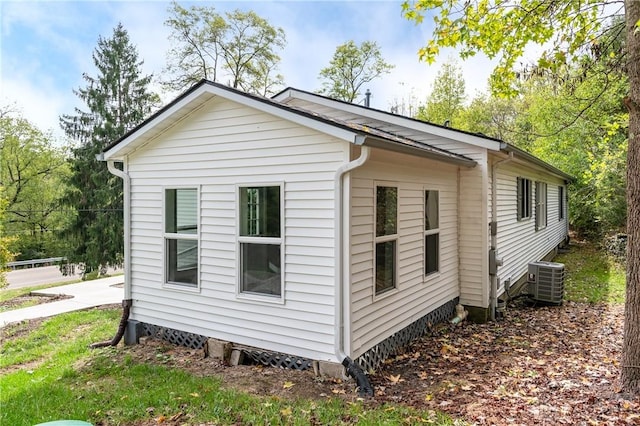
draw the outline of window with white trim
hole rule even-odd
[[[535,203],[536,201],[535,220],[536,230],[544,229],[547,225],[547,184],[543,182],[536,182],[536,186]]]
[[[199,275],[199,259],[198,240],[199,236],[198,217],[198,190],[194,188],[173,188],[165,190],[164,216],[165,262],[165,283],[197,288]]]
[[[530,218],[532,213],[531,200],[531,180],[526,178],[518,177],[517,180],[517,219],[518,221]]]
[[[429,275],[439,271],[439,192],[435,190],[425,190],[425,210],[424,225],[425,275]]]
[[[375,294],[379,295],[395,288],[397,279],[397,245],[398,235],[397,212],[398,188],[387,186],[376,186],[376,209],[375,240]]]
[[[565,190],[564,186],[558,186],[558,220],[562,221],[565,217],[565,203],[566,205],[565,196]]]
[[[238,241],[239,245],[239,284],[241,293],[281,297],[283,284],[282,265],[283,240],[282,235],[282,186],[277,184],[272,186],[249,186],[239,187],[239,209],[240,217]]]

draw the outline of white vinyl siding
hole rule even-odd
[[[567,220],[557,221],[548,221],[547,227],[536,231],[535,221],[518,221],[517,212],[517,177],[527,178],[533,182],[545,180],[549,181],[546,207],[548,217],[559,217],[558,188],[563,184],[562,180],[540,170],[528,167],[522,164],[513,162],[497,167],[497,197],[498,203],[497,210],[498,232],[497,236],[498,250],[504,262],[498,269],[498,275],[501,284],[507,279],[513,283],[527,273],[527,263],[540,260],[562,242],[568,233]],[[499,284],[499,292],[503,292],[503,286]]]
[[[460,304],[486,308],[489,302],[488,256],[489,244],[490,190],[488,171],[487,152],[483,151],[474,154],[474,159],[478,160],[478,165],[471,169],[461,168],[459,172],[459,199],[458,212],[459,228],[458,232],[459,244]],[[444,258],[445,254],[441,252],[441,257]]]
[[[135,146],[126,159],[131,181],[131,264],[133,305],[131,319],[311,359],[336,361],[336,245],[335,178],[337,169],[356,157],[358,150],[344,141],[215,95],[154,138]],[[498,141],[476,146],[425,131],[421,123],[400,126],[397,116],[389,123],[322,106],[313,110],[345,121],[367,125],[463,154],[477,161],[477,166],[469,168],[373,148],[369,161],[344,176],[345,188],[344,239],[344,322],[345,350],[352,359],[457,296],[464,305],[488,307],[488,266],[490,195],[488,148],[497,149]],[[547,217],[559,215],[562,181],[524,162],[512,161],[497,170],[498,248],[506,263],[498,271],[501,282],[524,275],[527,263],[541,258],[566,236],[567,220],[548,221],[547,227],[536,232],[534,220],[518,221],[517,177],[548,183]],[[259,236],[241,235],[240,187],[266,187],[280,186],[281,233],[267,242],[280,248],[281,284],[278,304],[261,294],[253,298],[239,292],[240,244],[260,244]],[[164,275],[165,227],[163,215],[165,187],[198,187],[199,286],[197,290],[166,286]],[[397,224],[395,234],[376,236],[376,185],[397,188]],[[394,290],[375,297],[377,238],[394,238]],[[438,193],[438,272],[426,275],[426,237],[437,231],[426,227],[425,190]],[[247,228],[259,233],[261,213],[258,202],[247,203]],[[462,133],[461,140],[480,138]]]
[[[457,167],[431,161],[412,158],[403,155],[374,150],[371,160],[351,173],[351,247],[350,251],[351,301],[351,355],[355,358],[374,345],[445,303],[459,296],[458,277],[458,226]],[[397,237],[398,277],[396,290],[382,297],[375,297],[374,287],[375,267],[375,216],[376,185],[383,181],[386,186],[392,185],[398,188],[398,233]],[[438,191],[440,206],[440,243],[441,257],[439,274],[424,278],[424,190],[425,186]]]
[[[131,181],[132,296],[134,300],[131,319],[248,345],[320,360],[335,360],[335,340],[334,182],[335,170],[349,160],[349,144],[278,118],[217,97],[147,145],[130,155],[128,165]],[[283,248],[282,259],[284,275],[283,294],[284,303],[269,303],[241,298],[237,293],[238,185],[263,186],[283,181]],[[200,293],[179,291],[162,287],[163,230],[162,211],[164,186],[194,186],[200,186]]]
[[[483,140],[479,138],[474,142],[485,143],[485,146],[478,146],[429,133],[425,124],[403,119],[374,111],[360,110],[361,114],[354,112],[351,105],[338,102],[311,101],[306,99],[294,98],[288,99],[288,104],[311,110],[323,115],[385,131],[458,154],[463,155],[476,161],[477,165],[472,168],[460,167],[459,172],[459,214],[460,300],[462,304],[487,308],[489,300],[488,259],[489,240],[488,227],[490,206],[488,202],[489,198],[488,148],[498,149],[500,142]],[[465,134],[458,134],[464,138]]]

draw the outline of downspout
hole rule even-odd
[[[115,160],[108,160],[107,165],[109,172],[123,180],[123,193],[124,201],[123,205],[124,211],[124,299],[126,300],[131,299],[131,279],[130,256],[130,176],[126,171],[126,163],[123,162],[123,167],[125,170],[121,170],[115,167]]]
[[[90,345],[91,348],[95,348],[109,346],[116,346],[122,338],[125,332],[132,304],[131,291],[130,245],[130,177],[126,170],[126,163],[123,161],[123,170],[116,168],[114,160],[107,160],[107,165],[109,172],[123,180],[123,194],[124,200],[123,204],[124,224],[124,298],[122,302],[123,310],[118,329],[115,336],[109,341],[95,343]],[[103,153],[97,156],[98,161],[104,161]]]
[[[497,188],[496,173],[499,165],[503,165],[513,160],[514,156],[514,152],[509,152],[509,157],[496,162],[492,165],[491,172],[491,184],[492,198],[491,213],[490,232],[491,236],[490,240],[489,269],[491,283],[490,294],[490,319],[495,322],[495,316],[497,305],[498,296],[497,295],[498,290],[497,285],[497,267],[502,265],[502,259],[499,258],[497,251]]]
[[[335,262],[336,294],[335,328],[334,332],[335,340],[336,355],[346,370],[347,374],[355,379],[361,396],[373,396],[373,389],[367,377],[359,366],[345,352],[344,346],[345,336],[344,328],[345,320],[345,308],[350,305],[344,301],[349,299],[350,287],[345,285],[343,273],[344,269],[343,242],[345,238],[343,215],[344,175],[361,166],[370,158],[370,148],[363,145],[365,139],[358,139],[355,143],[361,146],[360,156],[351,162],[343,164],[335,173],[334,184],[335,207],[334,211],[335,221]]]

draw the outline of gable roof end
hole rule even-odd
[[[365,145],[434,159],[467,167],[474,167],[477,163],[468,157],[375,129],[323,116],[313,112],[281,103],[275,100],[252,95],[208,80],[202,80],[126,134],[113,142],[102,151],[102,159],[120,159],[133,152],[173,126],[213,98],[218,96],[282,118],[357,145]]]

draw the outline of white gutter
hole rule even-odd
[[[514,151],[509,152],[509,157],[496,162],[492,166],[491,171],[492,187],[491,224],[491,240],[490,245],[497,258],[497,188],[496,173],[499,166],[514,160]],[[490,275],[491,284],[490,293],[490,317],[493,322],[495,319],[495,312],[497,305],[498,293],[497,282],[497,273]]]
[[[115,160],[107,160],[107,165],[109,172],[123,180],[124,213],[124,300],[131,300],[131,279],[130,256],[130,183],[130,177],[126,170],[126,162],[122,162],[124,171],[115,167]]]
[[[336,282],[335,305],[335,353],[340,363],[348,357],[345,353],[345,334],[344,330],[345,326],[345,318],[349,318],[345,308],[349,308],[350,290],[349,286],[345,286],[344,273],[343,241],[349,241],[348,234],[349,230],[343,230],[343,205],[344,185],[343,178],[345,174],[361,166],[369,159],[370,153],[370,148],[366,146],[361,145],[360,157],[348,163],[343,164],[335,173],[334,185],[335,209],[334,213],[335,219],[335,284]]]

